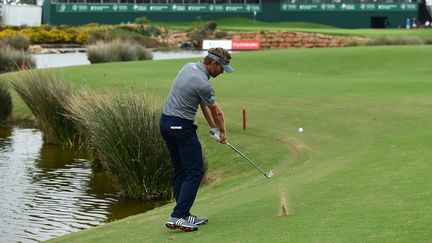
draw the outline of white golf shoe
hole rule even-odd
[[[179,228],[184,231],[187,232],[195,231],[198,230],[198,226],[196,224],[190,223],[184,219],[182,218],[180,218],[170,217],[166,223],[166,227],[170,228],[171,229],[175,229]]]
[[[186,218],[187,222],[197,225],[200,225],[208,223],[208,218],[206,217],[199,217],[192,215],[191,215]]]

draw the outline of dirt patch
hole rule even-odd
[[[208,185],[215,184],[222,182],[223,178],[225,173],[221,171],[210,171],[208,170],[205,175],[202,181],[203,186],[204,185]]]
[[[280,208],[278,216],[283,217],[288,216],[289,214],[288,205],[287,201],[286,194],[285,190],[281,187],[279,188],[280,202]]]

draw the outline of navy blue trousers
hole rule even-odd
[[[160,131],[170,154],[173,167],[172,185],[176,201],[176,205],[171,215],[172,217],[181,218],[185,218],[191,215],[190,210],[195,200],[204,172],[201,144],[198,139],[196,132],[197,127],[191,120],[170,116],[162,115],[160,122]]]

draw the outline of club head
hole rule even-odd
[[[271,169],[267,174],[266,176],[269,180],[273,175],[273,173]]]

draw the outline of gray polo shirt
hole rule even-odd
[[[210,76],[203,63],[197,62],[199,63],[187,63],[179,72],[172,86],[168,97],[163,108],[162,114],[188,119],[193,121],[197,112],[198,107],[201,102],[208,106],[213,104],[216,99],[214,90],[209,81]]]

